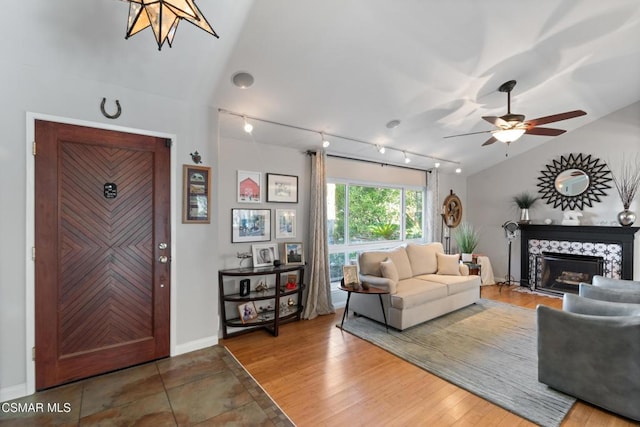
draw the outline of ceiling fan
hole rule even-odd
[[[577,110],[556,114],[525,121],[525,115],[511,113],[511,92],[516,84],[516,80],[511,80],[502,84],[498,89],[501,92],[507,92],[507,114],[499,117],[495,116],[484,116],[483,119],[496,126],[496,129],[448,136],[443,137],[448,138],[492,132],[492,136],[481,145],[486,146],[498,141],[504,142],[508,144],[518,139],[524,134],[544,136],[557,136],[566,132],[566,130],[542,127],[537,126],[586,115],[586,111]]]

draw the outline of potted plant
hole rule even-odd
[[[522,224],[526,224],[530,223],[529,210],[540,198],[528,192],[523,192],[516,195],[512,198],[513,203],[521,210],[520,220],[518,222]]]
[[[623,160],[617,176],[612,171],[612,178],[619,196],[623,205],[624,210],[618,214],[618,221],[623,226],[629,226],[633,224],[636,218],[636,214],[628,209],[629,208],[637,193],[640,186],[640,162],[636,156],[635,164],[629,161]]]
[[[461,253],[463,263],[464,262],[472,262],[472,255],[479,242],[479,233],[472,225],[466,222],[462,222],[455,230],[454,237],[458,248]]]

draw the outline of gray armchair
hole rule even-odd
[[[579,295],[588,298],[604,301],[630,303],[640,304],[640,282],[636,281],[607,278],[602,276],[594,276],[592,281],[593,285],[582,283],[579,284]]]
[[[640,305],[591,300],[572,294],[564,294],[563,311],[540,305],[537,308],[538,348],[538,377],[539,381],[555,389],[639,422],[640,419]]]

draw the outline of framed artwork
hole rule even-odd
[[[296,238],[296,209],[276,209],[275,230],[275,235],[276,239],[289,238]]]
[[[190,165],[183,165],[183,194],[182,223],[210,223],[210,209],[211,173],[211,168],[209,167]]]
[[[271,209],[244,209],[232,208],[232,243],[246,242],[267,241],[271,240]]]
[[[259,172],[244,171],[238,170],[237,173],[237,203],[261,203],[261,173]]]
[[[357,267],[356,265],[347,265],[343,266],[343,274],[344,282],[345,286],[347,286],[355,284],[359,284],[359,280],[358,276]]]
[[[298,203],[298,176],[273,174],[267,173],[267,202]]]
[[[285,264],[296,264],[300,265],[304,264],[303,245],[301,242],[289,242],[284,244],[285,260]]]
[[[274,244],[258,244],[252,245],[253,266],[256,267],[272,266],[275,260],[279,260],[279,256],[277,244],[273,243]]]
[[[240,319],[243,324],[247,323],[253,320],[258,318],[258,313],[256,309],[255,305],[253,301],[248,302],[244,303],[238,305],[238,310]]]

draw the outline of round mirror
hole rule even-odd
[[[579,169],[567,169],[558,174],[555,179],[555,189],[564,196],[576,196],[586,191],[589,186],[589,176],[583,171]]]

